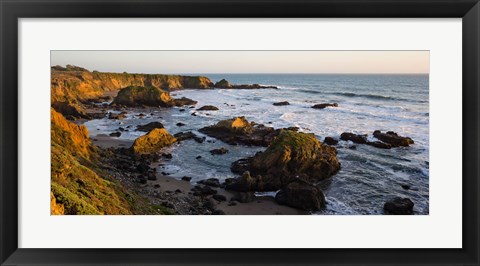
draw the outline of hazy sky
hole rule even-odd
[[[429,73],[429,51],[423,51],[51,51],[51,66],[71,64],[94,70],[105,72],[162,73],[168,74],[173,73],[240,73]]]

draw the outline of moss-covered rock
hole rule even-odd
[[[287,185],[294,180],[300,179],[309,182],[316,182],[328,178],[337,172],[340,168],[340,164],[336,156],[336,148],[321,144],[319,140],[312,134],[301,133],[289,130],[280,130],[278,135],[264,152],[260,152],[251,158],[243,159],[233,163],[232,170],[241,171],[249,170],[254,181],[244,182],[240,179],[241,183],[249,183],[248,190],[259,191],[270,191],[277,190]],[[239,189],[237,184],[233,183],[231,189],[244,191],[245,189]]]
[[[153,87],[129,86],[120,90],[117,95],[113,102],[114,105],[121,105],[133,107],[136,106],[153,106],[170,107],[175,105],[174,99],[170,97],[169,93],[157,88]]]
[[[151,131],[145,135],[141,136],[142,137],[137,138],[131,148],[135,154],[145,154],[154,153],[159,151],[163,148],[171,145],[176,141],[175,137],[169,134],[167,130],[163,128],[156,128]]]

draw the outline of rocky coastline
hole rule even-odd
[[[91,72],[82,68],[68,65],[67,67],[52,67],[52,182],[51,205],[52,214],[184,214],[191,215],[206,214],[210,215],[237,214],[308,214],[323,209],[328,203],[318,182],[332,178],[342,168],[335,146],[341,141],[368,145],[382,149],[390,149],[412,145],[415,141],[391,131],[383,133],[377,129],[372,135],[374,142],[365,135],[345,132],[339,136],[326,136],[322,143],[314,134],[298,132],[298,128],[274,128],[248,120],[244,117],[233,117],[201,128],[199,132],[229,145],[256,146],[266,148],[253,156],[232,162],[230,170],[238,176],[223,181],[213,178],[191,183],[191,177],[186,176],[179,180],[171,177],[160,169],[163,162],[173,156],[165,152],[165,148],[183,141],[194,141],[200,144],[206,139],[186,130],[172,135],[160,121],[143,124],[132,130],[145,133],[132,142],[117,139],[125,129],[121,127],[112,135],[90,139],[87,129],[81,125],[84,121],[106,117],[113,120],[121,120],[134,110],[146,114],[153,108],[195,108],[199,112],[220,110],[215,106],[197,106],[195,99],[182,98],[176,99],[170,96],[171,91],[186,89],[276,89],[276,87],[251,84],[234,85],[223,79],[215,83],[205,77],[195,76],[162,75]],[[384,205],[385,214],[412,214],[413,202],[407,198],[393,198]],[[338,103],[322,103],[311,106],[316,109],[338,107]],[[224,147],[210,151],[212,155],[221,156],[229,152]],[[276,191],[275,197],[257,196],[256,192],[267,192]],[[285,101],[277,103],[273,106],[290,105]],[[119,113],[112,113],[108,111],[115,110]]]

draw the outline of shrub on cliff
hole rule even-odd
[[[176,141],[176,138],[169,134],[167,130],[163,128],[157,128],[152,130],[148,133],[136,139],[134,143],[131,148],[135,154],[145,154],[158,152],[159,150],[172,144]]]
[[[142,106],[144,105],[149,106],[153,106],[170,107],[175,105],[174,99],[170,97],[169,93],[157,88],[153,87],[129,86],[128,87],[121,89],[118,93],[117,97],[114,99],[113,104],[117,105],[134,106]]]

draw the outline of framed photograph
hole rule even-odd
[[[1,117],[0,121],[1,173],[1,265],[234,265],[442,264],[479,265],[478,180],[479,61],[480,7],[477,0],[389,1],[166,1],[39,1],[1,1]]]

